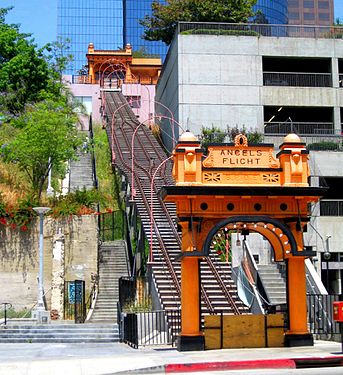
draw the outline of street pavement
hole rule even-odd
[[[161,374],[174,372],[185,373],[204,371],[208,373],[226,370],[237,370],[262,369],[275,368],[275,374],[282,373],[276,369],[294,368],[294,361],[317,362],[325,359],[342,357],[341,364],[343,366],[343,355],[341,351],[341,343],[322,341],[315,341],[315,345],[311,347],[238,349],[215,350],[200,352],[178,352],[175,348],[165,347],[145,347],[138,349],[134,349],[124,344],[78,344],[49,344],[26,343],[22,344],[0,344],[0,375],[7,375],[70,375],[146,374],[152,373]]]

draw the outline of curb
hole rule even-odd
[[[232,370],[255,369],[273,369],[278,368],[287,369],[295,369],[296,367],[294,360],[290,359],[270,359],[265,360],[258,360],[236,361],[216,362],[212,362],[177,364],[171,364],[165,365],[165,373],[193,372],[208,371]]]
[[[247,361],[226,361],[190,363],[182,363],[168,364],[146,368],[142,368],[138,369],[112,373],[116,375],[125,374],[143,374],[163,373],[167,374],[172,373],[179,373],[213,371],[233,370],[266,369],[289,369],[306,368],[331,367],[343,366],[343,356],[331,356],[329,357],[313,357],[295,358],[273,359],[245,360]]]

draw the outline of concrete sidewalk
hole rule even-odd
[[[97,375],[127,373],[145,374],[150,373],[191,372],[257,368],[293,368],[296,361],[305,360],[305,362],[318,361],[325,359],[334,358],[343,366],[343,356],[340,343],[321,341],[316,341],[314,347],[273,348],[251,349],[237,349],[217,350],[201,352],[179,352],[172,348],[149,348],[133,349],[123,344],[0,344],[0,374],[10,375],[14,374],[27,375],[35,374],[40,375]]]

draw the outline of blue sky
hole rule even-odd
[[[57,0],[0,0],[0,7],[4,8],[12,5],[15,7],[10,12],[6,20],[9,23],[17,23],[21,24],[21,31],[27,33],[31,33],[35,39],[36,43],[40,46],[52,41],[56,40],[57,26]]]
[[[28,33],[32,33],[38,45],[41,46],[49,42],[56,40],[57,20],[57,0],[0,0],[0,7],[5,7],[13,5],[15,8],[10,13],[6,20],[11,23],[17,23],[21,24],[21,31]],[[340,18],[343,22],[343,0],[335,0],[335,18]]]

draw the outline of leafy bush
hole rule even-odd
[[[16,206],[9,205],[5,203],[0,192],[0,225],[6,226],[14,229],[18,228],[23,231],[28,230],[28,226],[32,219],[32,218],[36,216],[32,208],[38,204],[37,200],[31,196],[27,195],[24,199],[20,199]]]
[[[27,317],[28,312],[29,311],[25,309],[17,311],[12,307],[11,308],[7,308],[6,313],[6,315],[8,319],[15,318],[20,318]],[[0,309],[0,319],[3,319],[4,317],[4,310],[2,309]]]
[[[308,150],[339,150],[341,145],[338,143],[328,141],[324,141],[322,142],[312,143],[307,145]]]
[[[131,313],[148,312],[152,311],[152,301],[150,297],[145,297],[147,298],[144,298],[140,301],[131,301],[127,303],[123,306],[123,312]]]
[[[97,204],[103,202],[103,198],[102,193],[95,189],[89,190],[82,189],[84,190],[78,190],[65,196],[56,197],[49,199],[49,206],[53,207],[52,210],[52,216],[56,218],[61,217],[67,217],[71,215],[78,215],[89,214],[97,212]]]
[[[224,131],[218,127],[213,126],[211,127],[202,127],[201,132],[200,138],[201,146],[207,151],[209,144],[214,143],[223,143],[228,133]]]
[[[261,35],[257,32],[252,30],[236,30],[206,29],[191,29],[193,30],[182,31],[181,34],[184,35],[220,35],[239,36],[257,36]]]
[[[260,143],[263,141],[263,135],[257,131],[251,132],[247,131],[244,126],[241,130],[237,127],[231,128],[228,127],[226,131],[224,131],[217,127],[212,126],[211,128],[207,127],[202,127],[200,138],[201,145],[207,152],[208,145],[212,143],[223,143],[226,137],[231,141],[234,141],[234,139],[238,134],[242,134],[246,135],[249,144]]]

